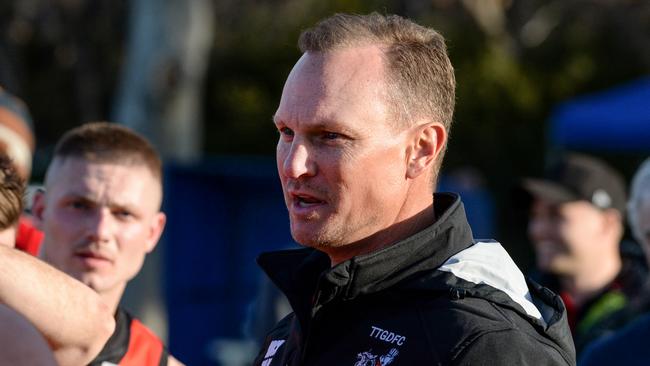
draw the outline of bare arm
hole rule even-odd
[[[53,354],[42,335],[22,316],[12,309],[4,305],[0,304],[0,343],[2,346],[0,349],[0,364],[5,365],[46,366],[55,366],[56,364]]]
[[[45,338],[53,351],[59,365],[79,365],[89,363],[101,350],[115,328],[114,316],[94,291],[75,279],[59,271],[38,259],[14,249],[0,246],[0,302],[12,308],[27,318]]]

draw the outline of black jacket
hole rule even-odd
[[[434,209],[438,217],[437,222],[417,234],[380,251],[353,258],[332,268],[326,255],[311,249],[301,249],[262,254],[257,260],[273,281],[287,296],[294,312],[281,321],[269,334],[254,364],[263,366],[328,365],[374,366],[399,365],[575,365],[575,354],[562,301],[551,291],[529,282],[527,287],[523,276],[499,243],[490,241],[474,242],[466,220],[463,206],[458,196],[451,194],[435,194]]]

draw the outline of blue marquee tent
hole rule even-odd
[[[569,149],[644,152],[650,151],[650,76],[598,93],[576,98],[560,104],[553,112],[550,119],[550,142],[552,146]]]

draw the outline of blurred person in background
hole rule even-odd
[[[114,323],[111,314],[97,294],[79,282],[32,256],[13,249],[16,232],[23,205],[24,182],[7,155],[0,152],[0,325],[0,345],[0,365],[52,364],[55,358],[58,365],[85,365],[96,356],[113,331]]]
[[[19,99],[0,87],[0,152],[7,154],[15,166],[19,174],[26,183],[29,181],[32,163],[32,157],[35,147],[35,141],[30,114],[25,104]],[[37,255],[40,244],[42,240],[43,234],[38,230],[34,226],[30,215],[23,213],[20,218],[16,239],[16,248],[20,249],[33,255]]]
[[[624,365],[647,365],[650,361],[650,349],[647,345],[650,334],[650,282],[647,282],[640,296],[632,301],[621,315],[625,320],[632,323],[614,334],[597,341],[587,347],[580,361],[581,365],[591,366],[619,364]],[[650,159],[647,159],[638,169],[632,180],[628,205],[628,221],[635,239],[640,243],[646,254],[646,260],[650,265]]]
[[[598,325],[626,306],[630,298],[634,297],[645,278],[644,266],[636,263],[643,260],[625,259],[621,257],[620,245],[624,232],[624,216],[626,201],[625,184],[621,175],[603,161],[586,155],[569,153],[562,156],[550,166],[542,179],[526,179],[523,186],[532,196],[528,233],[535,250],[539,282],[560,294],[567,308],[570,325],[578,354],[584,345],[600,335],[602,328]]]
[[[262,254],[257,261],[288,299],[293,311],[269,332],[254,365],[474,365],[568,365],[576,363],[564,309],[558,296],[527,281],[499,242],[474,240],[459,195],[451,193],[434,193],[452,119],[455,96],[455,77],[442,35],[402,17],[375,13],[367,15],[336,14],[302,33],[298,44],[303,53],[289,74],[273,119],[278,132],[277,165],[294,240],[307,248]]]
[[[24,180],[19,174],[15,166],[9,156],[4,153],[0,152],[0,244],[9,247],[14,248],[19,219],[23,211],[25,186]]]
[[[47,171],[44,184],[45,190],[36,194],[34,198],[33,213],[37,224],[45,235],[41,250],[42,259],[80,281],[98,293],[114,315],[116,323],[115,331],[95,360],[90,363],[98,366],[110,363],[124,365],[176,365],[180,363],[168,353],[161,340],[140,322],[119,306],[126,285],[141,269],[146,255],[154,249],[162,233],[166,218],[160,210],[162,199],[162,170],[160,157],[148,141],[128,128],[113,123],[97,122],[83,125],[67,132],[57,143],[52,161]]]

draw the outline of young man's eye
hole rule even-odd
[[[90,206],[87,202],[81,201],[73,201],[68,205],[73,208],[79,210],[84,210],[90,208]]]
[[[133,216],[133,214],[129,211],[124,210],[114,211],[114,215],[121,218],[128,218]]]

